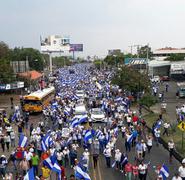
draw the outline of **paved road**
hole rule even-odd
[[[160,165],[164,163],[169,167],[170,171],[170,177],[174,174],[179,166],[180,165],[178,161],[174,160],[172,164],[169,164],[168,160],[169,156],[168,151],[164,149],[161,144],[158,148],[154,144],[151,154],[147,154],[146,156],[146,160],[144,161],[148,162],[150,161],[151,163],[149,167],[148,175],[147,179],[149,180],[153,180],[156,175],[153,166]],[[93,169],[92,164],[92,158],[91,156],[90,167],[90,175],[92,179],[93,180],[107,180],[105,179],[114,180],[121,180],[125,179],[124,174],[119,171],[111,168],[111,169],[106,168],[104,156],[100,155],[98,166],[96,169]],[[175,116],[175,108],[176,104],[181,104],[185,101],[182,99],[177,99],[177,101],[175,95],[176,89],[176,85],[174,82],[170,82],[170,90],[169,92],[165,94],[165,99],[167,103],[167,112],[171,118],[172,122],[174,120]],[[116,144],[117,148],[118,148],[123,152],[125,152],[124,141],[120,135]],[[30,123],[34,123],[35,127],[36,127],[41,118],[41,115],[35,115],[30,117]],[[129,160],[132,164],[134,162],[135,152],[135,151],[134,147],[130,153],[128,153]],[[74,171],[68,167],[66,170],[68,176],[74,173]],[[12,166],[10,163],[7,169],[11,171],[12,171]],[[83,151],[81,148],[79,152],[80,155]],[[55,179],[55,175],[52,175],[52,179]],[[161,86],[160,89],[163,90],[164,86]],[[97,124],[94,126],[98,126],[101,124]]]

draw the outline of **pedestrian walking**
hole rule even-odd
[[[108,168],[112,167],[111,166],[111,148],[108,146],[107,145],[103,153],[105,157],[107,169]]]
[[[10,142],[11,144],[10,134],[9,136],[7,132],[6,135],[4,137],[5,142],[8,153],[9,152]]]
[[[125,172],[126,180],[132,180],[132,172],[133,168],[132,170],[132,164],[128,162],[125,166]]]
[[[98,167],[97,166],[99,156],[100,150],[100,145],[98,139],[95,139],[95,140],[92,145],[92,149],[93,161],[94,168]]]
[[[2,179],[5,178],[6,171],[6,167],[8,163],[7,159],[5,155],[1,155],[0,160],[0,176]]]
[[[175,149],[175,145],[172,139],[168,142],[169,156],[169,162],[172,163],[173,153]]]
[[[182,165],[180,166],[178,170],[179,174],[179,176],[183,179],[181,180],[185,180],[185,157],[182,161]]]
[[[147,144],[148,153],[150,153],[150,152],[152,148],[153,143],[153,139],[152,136],[148,135],[150,136],[146,136],[147,141],[146,145]]]
[[[25,176],[30,167],[29,168],[29,163],[26,159],[26,157],[24,157],[23,160],[22,159],[19,165],[22,172],[22,175]]]
[[[0,138],[1,147],[3,152],[5,151],[5,139],[3,133]]]
[[[39,160],[39,156],[36,154],[34,152],[32,158],[31,156],[32,168],[33,166],[35,176],[38,175],[38,170]]]
[[[146,180],[147,178],[147,170],[148,166],[146,164],[145,165],[143,161],[141,164],[140,162],[140,165],[138,167],[139,175],[139,179],[142,180]]]

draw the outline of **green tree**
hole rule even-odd
[[[155,97],[150,94],[146,94],[139,100],[139,104],[143,105],[149,108],[156,103],[157,103],[157,101],[156,97]]]
[[[13,71],[10,65],[10,61],[6,58],[1,58],[0,61],[0,83],[7,84],[5,83],[10,83],[15,80],[15,75],[14,77]]]
[[[10,51],[10,50],[7,44],[2,41],[0,41],[0,59],[8,56]]]
[[[70,58],[70,57],[65,56],[61,56],[59,57],[53,57],[53,65],[57,67],[58,68],[71,65]]]
[[[96,68],[100,70],[103,65],[103,61],[101,60],[96,60],[93,62]]]
[[[149,80],[147,76],[148,75],[142,74],[136,70],[135,70],[130,67],[125,66],[121,68],[122,69],[118,71],[115,76],[112,80],[112,83],[115,84],[119,85],[120,88],[124,90],[126,90],[133,93],[134,94],[136,94],[140,92],[148,92],[149,90]]]
[[[185,54],[171,54],[170,56],[165,59],[165,60],[172,61],[180,61],[185,60]]]
[[[24,60],[28,59],[30,69],[33,70],[42,71],[44,66],[44,60],[42,55],[38,50],[31,48],[16,48],[18,47],[14,48],[11,52],[11,57],[12,61],[26,61]]]
[[[152,57],[152,51],[151,51],[151,47],[149,47],[148,45],[142,46],[141,48],[139,48],[139,52],[138,53],[139,53],[139,56],[140,58],[147,58],[147,56],[148,56],[149,59]],[[148,55],[147,55],[148,54]]]

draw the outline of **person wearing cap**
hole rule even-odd
[[[111,148],[109,146],[105,146],[107,147],[105,148],[103,153],[105,157],[106,161],[106,164],[109,169],[111,166]]]
[[[179,174],[179,176],[183,179],[181,180],[185,180],[185,157],[182,161],[182,166],[180,166],[178,170]]]
[[[115,157],[116,167],[117,171],[119,169],[121,169],[120,164],[122,154],[119,149],[116,149],[115,152]]]

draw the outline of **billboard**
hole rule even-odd
[[[147,62],[147,59],[143,58],[125,58],[125,62],[124,60],[125,64],[125,65],[129,65],[142,64],[147,64],[148,60]]]
[[[70,51],[82,52],[83,50],[83,44],[70,44]]]
[[[55,35],[51,35],[46,38],[44,38],[44,41],[40,36],[41,51],[44,52],[61,52],[70,51],[70,38],[66,36]]]
[[[108,55],[117,55],[121,53],[121,50],[119,49],[111,49],[113,50],[108,50]]]

